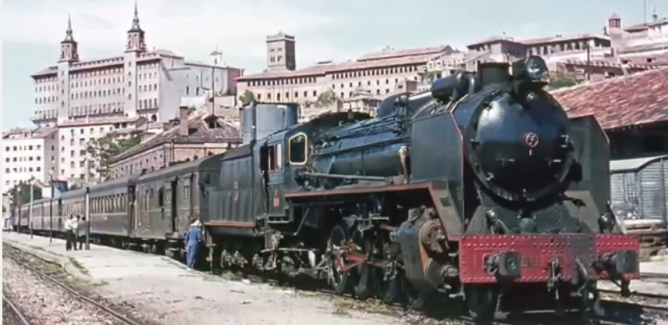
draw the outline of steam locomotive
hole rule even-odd
[[[464,301],[472,316],[485,323],[498,311],[523,311],[548,307],[563,310],[598,311],[596,280],[614,279],[627,294],[630,279],[639,278],[638,238],[628,235],[610,209],[609,154],[607,137],[593,116],[569,119],[561,105],[544,89],[547,67],[543,58],[532,56],[512,63],[479,63],[476,71],[458,73],[435,81],[428,92],[392,95],[382,102],[375,118],[361,112],[334,112],[302,124],[288,123],[271,130],[261,129],[262,110],[271,107],[283,110],[278,116],[295,116],[295,105],[255,103],[244,109],[246,144],[220,155],[92,187],[89,195],[111,197],[114,203],[92,203],[91,236],[144,245],[152,251],[164,251],[173,256],[183,253],[179,240],[190,216],[198,216],[205,226],[208,261],[229,268],[251,269],[288,277],[307,276],[327,281],[337,293],[351,293],[362,299],[376,295],[388,302],[402,300],[419,309],[445,298],[442,309],[455,300]],[[62,204],[77,203],[72,207],[79,210],[85,193],[66,193],[57,202],[58,215],[65,215]],[[44,213],[35,217],[47,230]]]

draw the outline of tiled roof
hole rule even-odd
[[[500,42],[510,42],[518,44],[529,45],[546,44],[544,43],[561,42],[586,39],[599,39],[608,40],[608,38],[604,36],[599,36],[591,34],[575,34],[577,35],[558,36],[538,38],[531,39],[517,40],[507,37],[495,36],[467,45],[470,47],[479,45],[495,43]]]
[[[48,136],[52,134],[58,130],[56,128],[44,127],[33,127],[29,128],[13,128],[8,131],[3,133],[3,139],[8,138],[13,135],[24,134],[29,133],[29,138],[43,138]]]
[[[668,121],[668,69],[657,69],[649,71],[587,84],[557,90],[552,92],[555,97],[567,110],[570,116],[577,116],[594,115],[606,130],[664,121]]]
[[[488,44],[499,42],[505,42],[516,43],[520,44],[520,42],[516,41],[513,39],[508,37],[498,36],[492,36],[487,38],[480,41],[475,42],[468,45],[466,46],[469,47],[475,46],[479,45]]]
[[[150,138],[138,145],[112,158],[112,163],[114,163],[130,157],[134,155],[167,142],[184,143],[216,143],[220,142],[241,143],[241,134],[238,127],[232,123],[221,118],[213,116],[204,110],[196,110],[189,115],[188,120],[189,135],[183,136],[179,134],[179,125],[175,125],[170,129],[156,135]],[[209,128],[207,120],[214,117],[219,126],[213,129]]]
[[[333,64],[323,64],[321,65],[317,65],[302,69],[294,71],[268,71],[261,73],[254,74],[242,76],[236,79],[238,81],[255,80],[264,79],[288,77],[304,77],[311,76],[324,75],[328,68],[332,68]]]
[[[607,60],[600,60],[592,61],[588,62],[584,60],[575,60],[569,59],[571,60],[566,60],[557,63],[572,65],[582,66],[601,67],[620,68],[624,67],[632,69],[639,69],[643,70],[656,69],[656,67],[651,65],[638,64],[628,63],[630,64],[625,64],[613,61]]]
[[[268,71],[261,73],[248,75],[237,78],[237,81],[243,81],[276,78],[287,78],[310,77],[336,72],[354,70],[396,66],[414,64],[423,64],[432,59],[445,53],[450,53],[454,50],[449,46],[440,46],[418,49],[396,50],[388,50],[384,57],[381,52],[369,54],[356,60],[338,63],[329,63],[318,64],[307,68],[294,71]]]
[[[422,48],[410,49],[402,49],[396,50],[392,48],[387,48],[378,52],[374,52],[367,54],[363,55],[356,60],[359,61],[367,61],[401,57],[421,55],[438,54],[445,52],[451,52],[453,51],[451,47],[446,45],[442,45],[440,46],[426,47]]]
[[[644,30],[650,27],[658,25],[667,25],[668,23],[668,18],[664,17],[652,22],[644,23],[637,24],[624,28],[625,31],[637,31]]]
[[[79,126],[100,125],[122,123],[130,123],[138,121],[142,117],[126,117],[121,116],[117,117],[94,118],[86,119],[70,120],[59,124],[58,127],[75,127]]]
[[[70,70],[71,72],[80,71],[97,68],[103,68],[113,66],[122,65],[124,60],[123,56],[116,56],[99,59],[85,60],[72,63]],[[170,57],[179,59],[183,59],[183,57],[178,55],[171,51],[162,49],[156,49],[158,50],[140,53],[138,59],[139,62],[152,61],[159,60],[163,57]],[[37,72],[32,75],[33,78],[45,77],[45,76],[57,74],[58,70],[57,66],[52,66]]]
[[[668,50],[668,42],[663,42],[661,43],[656,43],[641,45],[631,46],[620,48],[618,52],[621,54],[637,52],[653,51]]]
[[[577,34],[575,35],[559,36],[538,38],[521,40],[517,42],[527,45],[532,45],[548,43],[555,42],[560,42],[577,40],[592,39],[599,39],[608,40],[608,38],[603,36],[599,36],[591,34]]]

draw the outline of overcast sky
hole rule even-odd
[[[282,31],[296,36],[298,68],[323,60],[344,60],[388,46],[406,48],[449,44],[463,49],[466,44],[505,32],[507,36],[518,38],[550,36],[555,34],[600,33],[607,18],[615,11],[621,16],[623,26],[643,21],[643,0],[467,0],[365,0],[139,0],[139,13],[149,49],[168,49],[191,60],[211,61],[209,55],[216,47],[224,52],[224,63],[246,69],[247,73],[260,72],[265,66],[265,36]],[[118,55],[123,52],[126,31],[131,27],[134,0],[4,0],[2,9],[3,81],[2,97],[3,131],[15,126],[27,126],[34,110],[33,84],[30,74],[55,64],[58,58],[60,41],[64,38],[68,13],[71,14],[75,38],[79,43],[80,58],[86,60]],[[655,5],[660,16],[668,16],[668,0],[647,0],[647,17]]]

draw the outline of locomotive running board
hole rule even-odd
[[[608,273],[595,269],[594,264],[602,261],[611,254],[622,253],[623,256],[636,256],[639,249],[639,240],[636,236],[609,234],[519,235],[465,235],[460,238],[460,278],[463,283],[494,283],[501,280],[499,272],[516,267],[515,273],[511,281],[516,282],[547,282],[550,278],[550,264],[555,263],[559,264],[561,280],[575,280],[578,276],[578,268],[585,267],[588,278],[595,279],[609,278]],[[627,263],[623,277],[628,280],[640,278],[638,260],[631,258]],[[493,265],[499,261],[513,265]]]

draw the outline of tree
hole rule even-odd
[[[577,79],[573,74],[562,72],[558,72],[553,75],[550,79],[548,86],[551,90],[567,87],[575,86],[579,83]]]
[[[114,135],[109,135],[96,139],[91,140],[88,144],[86,149],[92,159],[91,160],[92,164],[91,168],[94,168],[100,175],[103,180],[105,180],[109,178],[111,159],[116,156],[141,143],[141,138],[140,134],[135,133],[130,138],[124,139]]]
[[[335,103],[339,101],[339,99],[335,92],[331,89],[329,89],[319,94],[317,99],[316,101],[316,105],[322,107],[328,106]]]
[[[9,190],[12,195],[13,203],[15,204],[24,205],[29,203],[31,198],[30,195],[30,184],[26,182],[21,182]],[[33,200],[38,200],[42,198],[42,188],[36,185],[33,185]]]
[[[249,90],[245,90],[243,94],[240,98],[241,103],[245,106],[250,104],[251,103],[256,100],[254,93]]]

